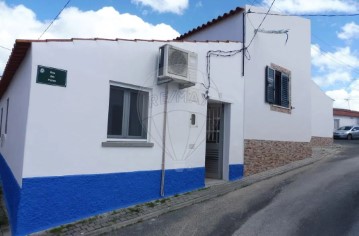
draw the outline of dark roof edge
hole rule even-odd
[[[225,13],[222,15],[216,18],[211,20],[204,24],[187,32],[176,38],[176,40],[182,40],[204,29],[222,21],[238,13],[245,11],[245,9],[241,7],[237,7],[229,12]]]
[[[14,76],[26,55],[27,52],[31,45],[31,41],[25,40],[16,40],[16,41],[13,48],[9,58],[5,67],[4,72],[0,81],[0,98],[2,98],[11,82]]]

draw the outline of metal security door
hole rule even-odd
[[[206,177],[211,178],[221,179],[222,177],[223,162],[222,158],[223,148],[222,142],[223,138],[223,132],[222,134],[223,126],[222,122],[223,112],[223,105],[220,103],[209,103],[207,109],[207,120],[206,143],[206,161],[205,159]]]

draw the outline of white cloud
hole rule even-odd
[[[132,2],[138,4],[151,7],[154,10],[161,13],[168,12],[178,14],[182,14],[185,9],[187,9],[189,2],[188,0],[132,0]]]
[[[331,12],[355,12],[359,10],[359,5],[357,1],[351,0],[283,0],[275,2],[274,6],[274,10],[285,11],[283,12],[300,14],[303,13],[308,13]],[[263,3],[268,6],[272,3],[272,0],[263,0]]]
[[[82,11],[75,7],[71,7],[64,10],[59,17],[53,24],[51,28],[43,35],[42,39],[51,38],[75,38],[73,37],[86,38],[99,37],[99,38],[154,39],[174,39],[180,34],[170,26],[162,23],[161,24],[153,25],[147,22],[143,21],[140,17],[125,13],[121,14],[112,7],[104,7],[96,11]],[[35,13],[31,10],[22,5],[18,5],[13,7],[8,6],[5,2],[0,1],[0,13],[1,17],[0,24],[0,45],[12,49],[15,39],[37,39],[50,23],[48,21],[44,22],[38,20]],[[1,48],[0,47],[0,75],[1,75],[11,51]]]
[[[334,52],[324,52],[321,50],[319,45],[316,44],[311,46],[311,50],[312,62],[314,66],[318,67],[322,70],[349,70],[355,67],[359,67],[359,58],[351,52],[351,51],[350,47],[347,47],[339,48]]]
[[[313,77],[313,79],[319,86],[323,86],[323,87],[332,85],[337,84],[335,85],[341,84],[342,86],[351,81],[352,79],[352,77],[350,73],[348,72],[335,71],[330,73],[323,75],[325,76],[317,76]]]
[[[359,38],[359,24],[358,26],[355,22],[351,22],[344,25],[341,29],[342,31],[337,34],[338,38],[345,40],[356,39],[354,38]]]
[[[318,69],[317,74],[313,79],[317,84],[323,88],[328,88],[327,95],[335,100],[333,106],[337,108],[351,109],[359,111],[359,78],[355,77],[354,76],[359,66],[359,58],[353,53],[349,47],[339,48],[333,52],[323,52],[318,45],[312,45],[311,51],[312,59],[312,64],[314,68]]]
[[[334,85],[340,86],[344,86],[353,81],[352,71],[359,67],[359,58],[351,52],[350,47],[339,48],[334,52],[324,52],[320,49],[319,45],[312,45],[311,47],[312,65],[318,70],[316,76],[312,78],[319,86],[324,87]]]
[[[346,89],[342,89],[327,91],[326,94],[333,99],[334,99],[333,107],[338,108],[349,109],[359,111],[359,80],[357,80],[350,85],[346,91]]]

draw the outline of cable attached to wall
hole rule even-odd
[[[211,73],[210,75],[211,67],[211,56],[222,57],[231,57],[243,51],[243,49],[241,49],[239,50],[224,51],[220,50],[211,50],[207,52],[207,56],[206,57],[207,61],[206,68],[207,75],[208,85],[205,85],[203,82],[202,84],[206,90],[205,95],[204,95],[207,100],[209,99],[209,90],[211,87]]]
[[[255,31],[255,32],[247,47],[244,48],[248,49],[249,48],[255,37],[258,32],[258,28],[259,30],[260,28],[268,15],[276,0],[273,0],[272,3],[269,8],[262,20],[261,22]],[[250,13],[251,13],[251,12],[250,8],[247,13],[247,14]]]
[[[286,44],[289,38],[289,33],[288,35],[289,29],[275,30],[269,30],[259,29],[254,30],[260,33],[275,34],[286,34],[286,39],[285,44]]]

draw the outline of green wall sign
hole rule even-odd
[[[58,86],[66,87],[67,81],[67,72],[68,71],[59,69],[38,65],[37,73],[37,77],[36,82],[38,83],[51,85]]]

